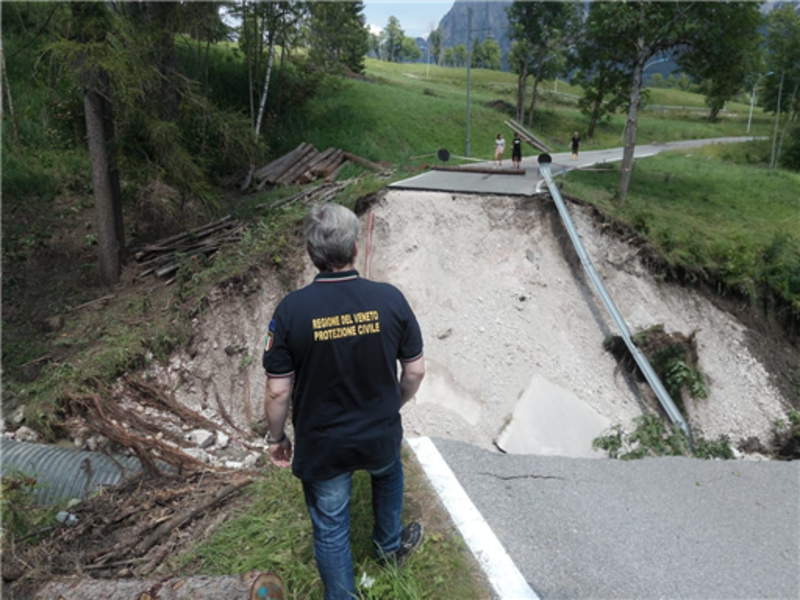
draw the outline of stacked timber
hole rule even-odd
[[[239,241],[247,225],[243,221],[235,220],[229,215],[219,220],[185,232],[162,239],[135,252],[134,256],[142,270],[137,277],[153,274],[159,277],[166,277],[176,272],[180,266],[180,260],[201,254],[207,257],[212,257],[222,245]],[[323,203],[332,201],[353,179],[341,182],[327,182],[317,186],[309,187],[298,193],[272,202],[256,205],[256,209],[272,209],[297,203]]]
[[[134,255],[141,268],[140,277],[153,273],[158,277],[164,277],[177,271],[180,265],[179,261],[181,257],[189,257],[201,255],[209,257],[225,244],[239,240],[246,227],[245,223],[234,219],[229,215],[219,220],[191,230],[160,240],[137,251]]]
[[[261,190],[267,185],[307,184],[319,178],[323,178],[327,182],[335,181],[342,167],[347,160],[367,167],[377,172],[384,172],[384,167],[358,156],[332,147],[320,152],[312,145],[304,142],[292,151],[256,170],[253,174],[253,182],[256,190]]]

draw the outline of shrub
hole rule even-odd
[[[693,450],[686,435],[680,428],[665,423],[657,415],[644,415],[634,419],[634,430],[626,433],[619,424],[613,426],[604,434],[593,440],[593,449],[606,451],[610,458],[625,460],[639,459],[647,457],[668,456],[693,456],[697,458],[708,459],[714,458],[729,459],[734,458],[729,438],[723,434],[715,440],[709,440],[700,435],[695,435]]]
[[[54,521],[53,515],[54,509],[50,507],[38,507],[33,505],[33,496],[35,488],[39,485],[37,479],[19,472],[12,472],[2,477],[2,544],[4,551],[8,546],[12,547],[19,538],[34,537],[37,532],[41,534],[49,531],[50,527],[42,529],[43,524]]]

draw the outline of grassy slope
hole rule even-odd
[[[286,119],[278,125],[278,136],[285,141],[277,150],[283,151],[307,140],[320,148],[331,146],[342,147],[371,159],[406,164],[412,156],[428,154],[445,147],[454,155],[464,155],[466,112],[466,70],[416,64],[394,64],[367,59],[367,81],[353,80],[345,82],[340,90],[315,97],[302,115]],[[500,99],[513,109],[516,92],[516,75],[474,68],[471,77],[471,156],[490,160],[494,137],[501,132],[507,137],[512,134],[503,121],[513,116],[485,106]],[[639,118],[638,139],[639,143],[745,135],[747,112],[741,105],[732,105],[733,112],[716,123],[709,123],[704,112],[658,111],[643,111]],[[573,130],[585,131],[588,123],[573,101],[551,94],[552,82],[543,82],[532,130],[558,150],[566,149]],[[599,126],[594,139],[583,141],[586,150],[619,146],[624,119],[623,115],[613,115],[608,123]],[[673,90],[653,89],[651,103],[702,107],[704,103],[701,96]],[[754,114],[752,135],[767,135],[770,130],[770,118],[758,110]],[[579,89],[559,81],[559,92],[578,93]]]
[[[693,271],[705,271],[721,278],[729,287],[755,299],[761,286],[770,286],[787,301],[800,308],[800,194],[800,174],[771,170],[744,164],[733,165],[714,158],[715,149],[667,153],[637,162],[627,203],[621,207],[613,199],[619,180],[619,172],[604,173],[574,172],[567,175],[565,191],[595,204],[607,212],[631,224],[652,243],[671,264]]]
[[[249,508],[231,519],[207,542],[188,555],[180,557],[173,566],[187,572],[209,574],[237,574],[255,570],[271,570],[281,575],[289,591],[287,598],[322,598],[322,586],[314,564],[312,530],[305,509],[301,484],[289,471],[270,469],[248,494],[252,499]],[[488,593],[473,577],[473,562],[468,559],[462,542],[450,533],[451,527],[441,509],[433,504],[422,504],[419,499],[433,496],[415,462],[405,455],[407,497],[403,521],[422,520],[427,532],[422,545],[411,557],[403,569],[383,567],[376,561],[371,535],[372,524],[370,483],[367,473],[357,472],[353,479],[351,534],[357,588],[363,573],[375,580],[371,587],[362,587],[360,591],[364,599],[398,599],[445,598],[474,599],[487,597]]]

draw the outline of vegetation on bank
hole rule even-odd
[[[781,312],[789,323],[800,315],[800,174],[787,171],[766,169],[763,160],[769,156],[768,142],[749,142],[665,153],[636,162],[634,176],[627,203],[623,207],[615,201],[617,169],[611,164],[609,172],[571,172],[566,177],[565,192],[593,203],[606,213],[626,223],[652,244],[674,272],[718,285],[721,293],[732,294]]]
[[[323,592],[314,561],[312,528],[306,514],[301,483],[286,470],[268,469],[264,477],[248,491],[248,508],[228,521],[208,540],[194,551],[177,559],[174,566],[177,570],[211,575],[244,573],[256,569],[280,573],[292,598],[321,598]],[[425,527],[425,536],[422,544],[402,569],[381,565],[376,559],[372,535],[371,495],[369,477],[364,471],[354,474],[351,514],[351,535],[358,593],[363,600],[376,600],[384,598],[405,598],[410,600],[451,597],[478,600],[488,593],[475,584],[474,563],[469,559],[463,541],[450,535],[451,526],[440,508],[434,505],[422,505],[417,499],[432,494],[424,475],[404,451],[408,499],[405,503],[403,521],[421,520]]]

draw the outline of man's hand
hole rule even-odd
[[[292,442],[287,438],[279,444],[269,444],[269,454],[271,462],[276,466],[280,468],[288,468],[291,466],[292,452]]]

